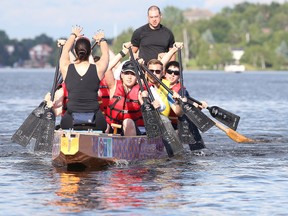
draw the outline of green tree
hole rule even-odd
[[[7,35],[4,31],[0,31],[0,67],[2,66],[9,65],[9,54],[7,50],[6,45],[10,44],[9,43],[9,39]]]
[[[212,33],[210,29],[207,29],[203,34],[202,32],[202,36],[203,40],[210,44],[214,44],[215,42],[215,40]]]

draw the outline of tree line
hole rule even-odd
[[[227,7],[223,9],[208,20],[200,20],[193,22],[189,22],[183,15],[184,10],[171,6],[165,7],[162,11],[163,15],[162,24],[168,27],[173,31],[176,41],[183,41],[185,44],[183,52],[184,56],[184,63],[187,69],[214,69],[221,70],[224,66],[233,62],[231,50],[236,49],[244,49],[244,54],[240,61],[240,63],[245,65],[248,70],[288,70],[288,3],[257,4],[245,2],[236,5],[232,8]],[[17,61],[29,59],[29,49],[38,44],[44,43],[52,47],[53,52],[49,61],[54,67],[57,56],[57,45],[55,41],[47,35],[43,34],[32,39],[26,39],[19,41],[9,39],[5,32],[0,30],[0,66],[12,66]],[[133,28],[129,28],[120,33],[116,38],[108,39],[111,48],[116,54],[121,48],[123,43],[129,41],[133,32]],[[13,45],[15,49],[12,56],[6,49],[7,45]]]

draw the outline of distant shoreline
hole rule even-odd
[[[201,73],[199,72],[208,73],[222,73],[222,72],[227,74],[240,73],[238,74],[245,73],[255,73],[259,72],[268,73],[278,73],[287,72],[288,74],[288,71],[284,70],[248,70],[241,72],[226,72],[223,70],[191,70],[187,69],[183,71],[185,72],[183,73]],[[29,72],[36,72],[34,73],[41,72],[55,72],[55,68],[0,68],[0,73],[12,72],[16,73]]]
[[[0,72],[55,72],[55,68],[0,68]]]

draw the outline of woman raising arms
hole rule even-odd
[[[103,115],[99,108],[98,97],[99,84],[101,79],[103,78],[109,62],[109,50],[108,45],[104,37],[104,32],[97,32],[93,37],[100,47],[102,55],[97,63],[89,63],[89,57],[91,53],[91,44],[89,39],[81,35],[82,27],[78,26],[72,27],[72,32],[65,44],[60,58],[60,70],[68,92],[68,96],[67,111],[62,118],[60,125],[62,129],[67,129],[74,128],[75,125],[90,124],[94,129],[104,131],[106,130],[107,124]],[[76,61],[73,63],[70,62],[69,52],[73,45],[75,41],[75,46]]]

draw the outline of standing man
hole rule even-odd
[[[159,53],[165,53],[169,51],[173,46],[175,39],[173,34],[171,30],[161,24],[160,24],[162,16],[159,7],[153,5],[148,8],[148,23],[142,26],[134,31],[131,39],[132,47],[133,52],[136,53],[139,51],[138,55],[136,54],[135,56],[143,59],[146,63],[152,59],[157,59]],[[171,60],[175,60],[175,56],[173,56]]]

